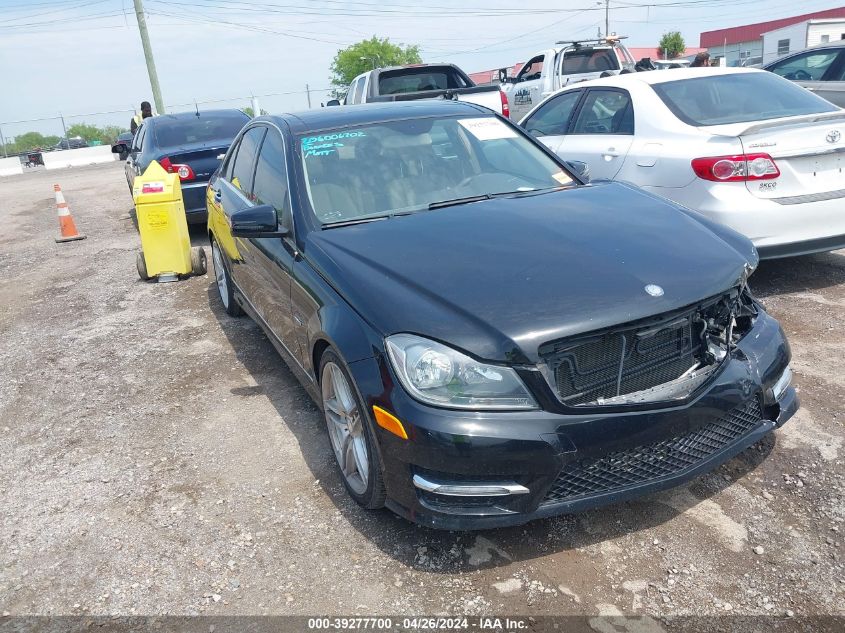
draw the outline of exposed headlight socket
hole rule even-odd
[[[791,384],[792,378],[792,372],[791,367],[787,366],[776,382],[766,393],[766,404],[774,404],[779,401]]]

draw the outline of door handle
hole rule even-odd
[[[613,148],[609,148],[602,154],[604,159],[608,161],[615,157],[619,157],[621,154]]]

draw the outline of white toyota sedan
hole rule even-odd
[[[662,72],[629,73],[585,82],[560,90],[539,104],[522,119],[520,124],[562,158],[587,163],[592,178],[626,181],[697,211],[750,237],[763,258],[776,258],[845,248],[845,110],[774,74],[754,69],[692,68]]]

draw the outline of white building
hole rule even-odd
[[[810,46],[845,39],[845,19],[811,19],[763,33],[762,38],[762,47],[763,63],[768,63],[787,53],[801,50]]]

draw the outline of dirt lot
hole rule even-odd
[[[845,613],[845,528],[843,423],[845,419],[845,252],[763,264],[751,284],[790,336],[803,408],[782,430],[691,486],[614,507],[483,533],[447,533],[418,528],[386,512],[366,513],[347,499],[335,470],[320,414],[254,323],[224,315],[210,275],[171,284],[143,284],[134,270],[139,241],[130,218],[131,202],[120,164],[31,174],[0,180],[0,594],[0,611],[10,614],[524,614],[587,614],[595,630],[610,630],[604,615],[647,615],[630,631],[671,629],[671,615],[763,614],[780,618]],[[59,181],[86,241],[54,244],[57,225],[52,185]],[[195,243],[207,243],[201,230],[193,232]]]

